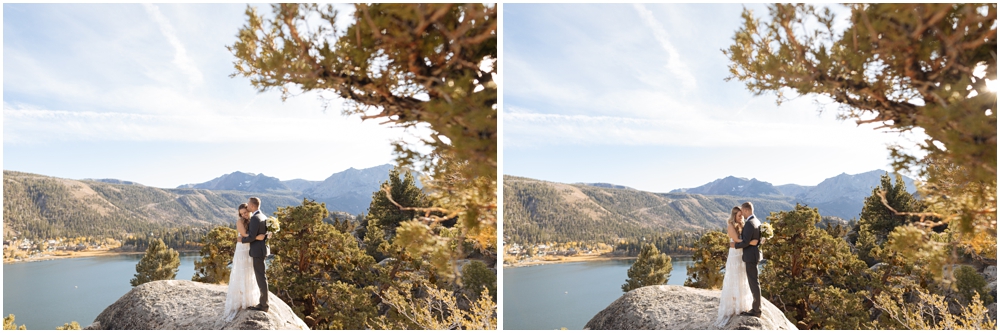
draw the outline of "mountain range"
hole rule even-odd
[[[874,170],[868,172],[852,175],[844,173],[827,179],[814,186],[807,186],[792,184],[775,186],[770,183],[757,180],[728,176],[695,188],[674,190],[670,193],[685,193],[709,195],[730,195],[751,198],[778,198],[785,197],[796,203],[802,203],[819,209],[821,214],[825,216],[836,216],[847,220],[859,217],[865,196],[870,196],[873,188],[879,185],[881,176],[889,172],[882,170]],[[907,191],[913,194],[916,190],[913,179],[902,176]]]
[[[326,203],[328,209],[332,211],[341,211],[357,215],[365,212],[370,204],[372,195],[380,189],[381,183],[388,179],[389,172],[393,167],[390,163],[364,169],[351,168],[334,174],[322,181],[313,181],[301,179],[282,181],[277,178],[259,174],[239,172],[235,172],[221,176],[203,183],[181,185],[177,188],[191,188],[196,189],[240,191],[254,193],[265,193],[295,197],[300,200],[304,198]]]
[[[198,226],[231,225],[235,220],[235,208],[253,195],[262,199],[262,211],[271,214],[279,207],[300,205],[304,198],[325,203],[333,215],[343,218],[363,213],[367,210],[373,193],[379,190],[380,184],[388,178],[392,165],[387,164],[361,170],[353,168],[334,174],[322,181],[311,181],[299,179],[284,181],[266,175],[238,172],[227,174],[203,183],[183,185],[173,189],[150,187],[133,182],[114,179],[93,179],[75,180],[4,170],[3,222],[5,235],[25,234],[43,238],[73,236],[120,237],[124,234],[146,233],[168,228]]]
[[[514,242],[581,241],[585,240],[608,241],[639,236],[661,231],[717,229],[723,227],[731,207],[746,201],[754,202],[756,216],[766,218],[771,212],[791,210],[797,202],[818,208],[821,215],[846,220],[858,217],[864,200],[879,183],[883,170],[874,171],[853,175],[843,174],[829,178],[815,186],[790,184],[777,186],[755,179],[725,177],[695,188],[673,190],[668,193],[653,193],[605,183],[583,184],[564,184],[508,175],[504,175],[504,236]],[[903,177],[908,191],[915,191],[912,179]]]

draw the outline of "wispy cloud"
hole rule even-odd
[[[112,112],[49,110],[9,104],[5,102],[3,108],[4,144],[18,144],[58,141],[159,141],[182,142],[304,142],[355,143],[359,141],[381,142],[386,145],[390,139],[401,137],[405,132],[401,129],[385,129],[373,122],[361,122],[353,117],[347,121],[338,114],[320,115],[309,118],[281,116],[260,116],[248,115],[237,117],[221,114],[205,114],[195,117],[183,114],[143,114]]]
[[[174,49],[174,54],[173,63],[187,76],[191,83],[196,84],[201,84],[203,80],[202,74],[199,70],[194,62],[189,56],[185,47],[178,38],[174,28],[168,19],[164,16],[156,5],[144,3],[143,6],[157,24],[161,32]]]
[[[665,67],[681,81],[685,91],[694,91],[697,87],[697,83],[695,77],[691,72],[689,68],[682,60],[680,54],[671,42],[668,34],[660,22],[656,19],[651,11],[641,4],[634,4],[633,7],[638,13],[645,25],[650,28],[657,41],[667,54],[668,61]]]
[[[798,123],[761,120],[724,120],[708,118],[648,118],[577,115],[545,114],[508,106],[504,113],[506,147],[548,147],[564,145],[583,146],[593,145],[608,146],[620,145],[639,146],[735,147],[850,147],[885,140],[875,131],[859,132],[851,124],[837,123]]]

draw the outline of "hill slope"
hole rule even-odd
[[[621,186],[601,183],[589,184],[565,184],[504,175],[504,236],[513,242],[535,243],[553,241],[577,241],[594,240],[608,242],[623,238],[634,238],[662,231],[697,231],[722,228],[731,208],[749,200],[754,203],[756,216],[765,220],[771,212],[792,210],[797,202],[818,208],[821,215],[848,220],[859,216],[864,200],[879,183],[883,170],[874,171],[853,175],[842,174],[825,180],[816,186],[788,185],[774,186],[769,183],[753,179],[726,177],[695,188],[675,190],[668,193],[650,193]],[[915,191],[912,179],[903,177],[909,191]]]
[[[3,219],[5,235],[24,235],[36,238],[71,237],[82,236],[120,238],[128,234],[137,234],[183,226],[211,226],[232,224],[236,219],[236,207],[252,195],[248,192],[232,191],[215,191],[200,189],[164,189],[140,185],[115,184],[97,181],[65,179],[21,172],[4,171],[4,182]],[[292,196],[254,193],[262,199],[262,210],[268,214],[275,211],[276,207],[302,204],[300,199]]]
[[[722,228],[731,208],[744,200],[733,196],[710,196],[682,193],[654,193],[628,189],[617,189],[577,184],[565,184],[505,175],[503,180],[504,192],[504,236],[515,242],[537,243],[551,241],[575,241],[592,240],[610,242],[624,238],[640,237],[654,232],[687,230],[696,231]],[[771,211],[792,209],[793,205],[783,200],[759,199],[754,201],[759,214],[766,216]]]

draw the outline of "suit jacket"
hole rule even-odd
[[[267,237],[263,240],[257,240],[256,238],[258,235],[267,233],[267,227],[265,222],[266,216],[258,210],[250,219],[247,232],[248,237],[242,237],[242,243],[249,243],[249,253],[250,257],[266,257],[266,245]]]
[[[759,249],[760,237],[760,221],[754,216],[752,216],[745,224],[741,235],[742,241],[735,244],[736,249],[737,248],[743,249],[743,261],[750,264],[758,264],[761,258]],[[750,245],[750,242],[755,239],[759,241],[757,245]]]

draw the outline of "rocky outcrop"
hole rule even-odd
[[[146,283],[134,288],[104,310],[87,329],[112,330],[180,330],[195,329],[204,330],[225,329],[248,330],[297,329],[308,329],[307,325],[295,315],[291,308],[273,294],[269,293],[269,311],[265,312],[246,309],[240,311],[234,320],[226,323],[222,318],[228,286],[180,280],[164,280]]]
[[[997,279],[997,266],[995,265],[989,265],[984,268],[982,274],[983,272],[984,278],[988,281],[996,281]]]
[[[667,330],[709,330],[720,329],[712,325],[716,318],[721,291],[700,289],[681,286],[658,285],[636,289],[625,294],[596,315],[586,324],[585,329],[618,330],[635,330],[644,329]],[[762,298],[762,314],[760,318],[739,315],[732,317],[723,329],[776,330],[796,330],[795,326],[787,319],[781,311],[767,300]]]

